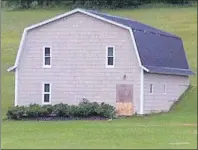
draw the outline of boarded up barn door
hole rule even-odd
[[[116,108],[117,116],[132,116],[134,114],[133,99],[133,85],[129,84],[118,84],[120,85],[116,85]]]

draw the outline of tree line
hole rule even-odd
[[[153,3],[160,3],[173,4],[177,4],[181,5],[188,4],[193,1],[198,1],[196,0],[3,0],[3,5],[7,7],[15,7],[23,9],[25,9],[37,7],[44,7],[63,6],[83,7],[94,8],[98,7],[101,8],[118,8],[133,7],[137,7],[141,5]]]

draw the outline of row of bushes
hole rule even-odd
[[[109,118],[113,118],[115,115],[115,108],[112,106],[108,104],[102,103],[100,104],[96,102],[90,102],[87,100],[83,100],[82,102],[77,105],[71,105],[60,103],[62,104],[51,105],[47,105],[41,106],[37,104],[31,104],[28,106],[19,106],[13,107],[8,110],[6,116],[7,114],[8,119],[20,120],[24,118],[28,118],[47,117],[52,116],[59,117],[78,118],[98,117]]]

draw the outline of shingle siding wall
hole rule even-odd
[[[169,111],[170,108],[174,102],[176,102],[183,93],[188,88],[189,84],[189,77],[185,76],[181,76],[165,75],[153,74],[145,73],[144,76],[144,113],[148,114],[149,113],[154,112]],[[150,90],[150,84],[153,84],[153,94],[150,94],[149,88]],[[166,85],[166,94],[164,94],[164,90],[163,86]]]
[[[62,103],[75,104],[80,102],[82,98],[86,98],[91,101],[105,102],[115,106],[116,98],[116,84],[134,84],[134,94],[133,96],[137,111],[139,111],[140,87],[140,69],[131,40],[130,33],[126,30],[80,13],[77,13],[41,27],[35,29],[28,32],[23,52],[19,65],[19,77],[18,100],[18,105],[26,105],[32,103],[42,104],[42,82],[50,82],[52,85],[52,104]],[[52,46],[52,68],[42,68],[43,58],[43,46]],[[115,68],[106,68],[106,46],[115,46]],[[126,73],[126,80],[122,79]]]

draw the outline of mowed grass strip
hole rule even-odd
[[[4,121],[2,125],[2,148],[18,148],[22,149],[35,148],[43,148],[47,149],[54,148],[176,148],[180,149],[191,148],[197,148],[197,127],[183,124],[197,124],[197,76],[191,76],[191,83],[192,86],[182,98],[180,102],[175,106],[171,112],[157,115],[152,115],[144,117],[134,117],[118,120],[114,120],[110,122],[106,121],[49,121],[45,122],[29,121],[25,122],[17,121]],[[195,72],[197,68],[197,15],[197,7],[189,7],[187,8],[160,8],[132,10],[104,10],[109,13],[138,20],[142,22],[161,29],[175,34],[182,37],[189,64]],[[14,104],[14,74],[6,72],[6,69],[14,64],[16,54],[23,29],[27,26],[36,23],[67,11],[59,10],[34,10],[28,11],[15,11],[11,12],[5,11],[2,12],[2,65],[1,69],[2,73],[2,110],[3,118],[5,118],[7,109]]]
[[[142,124],[138,124],[131,119],[123,120],[113,120],[112,122],[104,121],[72,121],[64,122],[66,121],[48,122],[14,122],[4,123],[2,133],[3,137],[4,137],[2,142],[4,149],[5,147],[14,148],[196,148],[196,134],[193,133],[196,127],[163,125],[163,124],[157,126],[153,124],[153,126],[149,123],[144,123],[144,127]],[[184,143],[188,142],[189,144],[184,145],[174,144],[169,143]]]

